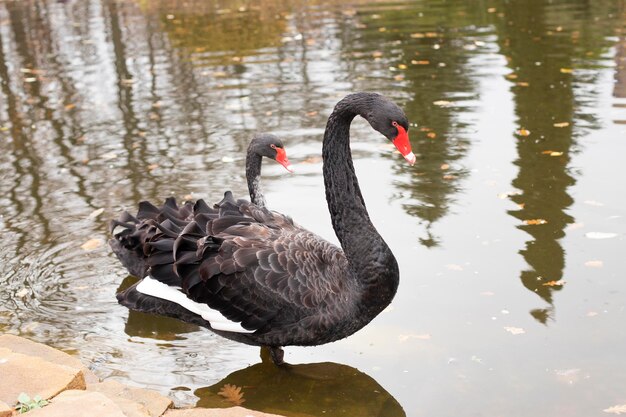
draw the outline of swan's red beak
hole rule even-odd
[[[408,133],[399,123],[396,127],[398,131],[398,135],[396,137],[392,142],[398,150],[403,156],[410,165],[414,165],[416,161],[416,158],[412,151],[411,146],[409,139]]]
[[[283,148],[276,147],[276,152],[277,152],[275,160],[286,168],[290,173],[294,172],[289,161],[287,157],[286,152]]]

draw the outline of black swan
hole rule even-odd
[[[194,203],[187,201],[179,208],[174,197],[169,197],[161,207],[157,207],[146,201],[140,203],[137,216],[133,216],[124,211],[119,219],[111,221],[110,226],[111,233],[117,226],[121,226],[125,229],[109,240],[110,246],[122,264],[131,275],[142,278],[148,274],[150,249],[144,247],[145,243],[153,240],[154,234],[158,232],[157,224],[167,220],[183,227],[194,218]],[[251,201],[259,207],[265,207],[266,203],[260,184],[262,158],[267,157],[275,160],[286,168],[289,172],[293,172],[281,139],[274,135],[266,133],[254,135],[247,149],[246,156],[246,178]]]
[[[353,167],[349,143],[350,123],[359,114],[392,142],[411,165],[415,162],[407,133],[409,126],[404,112],[393,102],[376,93],[355,93],[347,96],[336,105],[328,120],[323,140],[323,173],[332,224],[341,245],[341,249],[298,225],[289,217],[242,200],[235,200],[230,192],[226,192],[223,200],[211,208],[200,199],[193,208],[194,220],[182,225],[168,219],[154,226],[159,230],[142,241],[150,275],[117,295],[118,301],[129,309],[173,317],[206,327],[224,337],[247,344],[268,347],[275,364],[283,364],[283,346],[292,345],[312,346],[345,338],[365,326],[390,303],[396,292],[399,280],[398,265],[391,251],[370,221]]]

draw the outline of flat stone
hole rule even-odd
[[[126,416],[131,417],[160,417],[166,410],[172,406],[172,400],[159,394],[157,392],[139,388],[130,387],[109,379],[100,383],[92,384],[88,384],[87,390],[101,393],[105,395],[116,403]]]
[[[9,334],[4,334],[0,336],[0,347],[6,348],[16,353],[20,353],[26,355],[39,357],[47,361],[66,366],[82,370],[84,376],[87,383],[92,383],[99,382],[99,378],[78,359],[66,353],[43,344],[39,343],[17,336]]]
[[[171,410],[165,413],[162,417],[282,417],[274,414],[269,414],[253,410],[251,410],[241,407],[233,407],[229,408],[203,408],[183,409]]]
[[[37,395],[44,399],[48,399],[67,389],[85,389],[85,382],[82,370],[56,364],[46,361],[39,357],[17,353],[5,348],[0,348],[0,386],[0,400],[8,404],[15,404],[20,393],[24,392],[32,398]]]
[[[63,392],[51,400],[50,404],[40,409],[31,410],[27,414],[28,417],[119,417],[126,417],[119,407],[113,401],[103,394],[91,391],[71,390]]]
[[[13,414],[13,408],[12,408],[2,401],[0,401],[0,417],[11,417]]]

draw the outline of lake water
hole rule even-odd
[[[360,1],[353,3],[256,0],[232,1],[0,0],[0,330],[46,343],[79,356],[101,377],[161,391],[180,405],[230,406],[218,392],[227,383],[242,387],[246,407],[293,416],[477,416],[593,417],[626,411],[626,178],[620,169],[626,165],[626,3],[622,1]],[[116,303],[115,291],[131,282],[106,245],[108,220],[145,199],[156,203],[169,196],[219,201],[225,189],[245,197],[244,152],[254,132],[266,131],[282,136],[296,173],[291,175],[271,161],[264,164],[263,179],[268,205],[336,243],[325,203],[320,158],[323,127],[335,103],[350,91],[379,91],[403,106],[412,124],[410,135],[417,162],[412,168],[363,119],[355,120],[351,131],[354,162],[371,218],[395,254],[401,271],[399,292],[390,307],[359,333],[336,343],[310,348],[286,347],[286,361],[300,365],[285,371],[260,362],[258,348],[236,344],[193,325],[130,312]]]

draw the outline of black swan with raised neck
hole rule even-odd
[[[120,261],[130,274],[141,278],[145,277],[155,260],[150,258],[152,251],[152,243],[159,240],[160,234],[158,225],[166,221],[181,229],[193,219],[195,215],[193,202],[188,201],[179,207],[174,197],[169,197],[160,208],[146,201],[141,201],[136,217],[124,211],[118,220],[110,221],[110,230],[112,234],[118,225],[124,229],[109,240],[109,244]],[[263,156],[276,161],[286,168],[289,172],[293,172],[291,165],[286,153],[282,140],[273,134],[261,133],[253,137],[247,148],[245,164],[247,185],[252,203],[265,208],[266,202],[260,183]],[[201,205],[205,202],[197,202]]]
[[[408,121],[403,111],[393,102],[376,93],[356,93],[347,96],[336,105],[328,120],[323,141],[323,173],[332,224],[340,243],[341,249],[294,223],[291,218],[244,200],[235,200],[229,191],[212,209],[200,199],[193,207],[193,219],[182,227],[169,219],[156,224],[158,231],[141,243],[150,269],[147,277],[117,295],[118,301],[130,309],[172,317],[203,326],[226,338],[252,345],[269,347],[273,362],[283,363],[282,347],[290,345],[313,346],[345,338],[365,326],[391,302],[399,284],[399,272],[396,258],[370,221],[353,167],[349,143],[350,124],[357,115],[364,117],[372,127],[390,140],[411,165],[415,162],[408,136]]]

